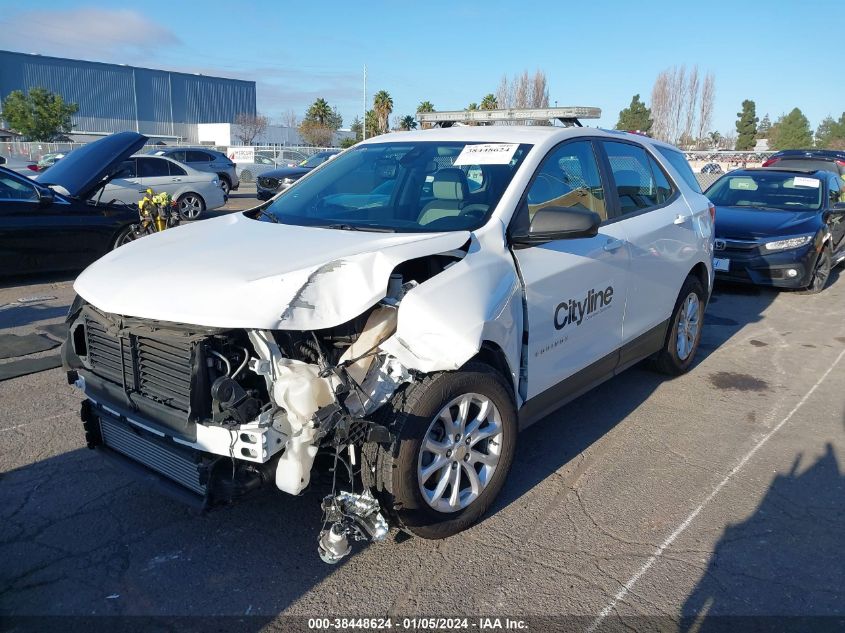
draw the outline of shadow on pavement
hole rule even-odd
[[[756,511],[745,521],[727,527],[715,548],[705,572],[683,606],[681,630],[704,632],[739,630],[770,630],[841,631],[845,625],[845,549],[843,545],[843,528],[845,524],[845,473],[841,469],[832,446],[828,443],[825,454],[808,467],[802,468],[802,454],[797,456],[789,473],[775,476]]]

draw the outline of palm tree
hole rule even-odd
[[[385,90],[381,90],[374,95],[374,108],[378,121],[378,128],[381,134],[388,131],[389,123],[389,117],[393,109],[393,102],[389,93]]]
[[[480,109],[483,110],[493,110],[498,108],[498,104],[496,96],[491,93],[484,96],[481,102]]]
[[[417,128],[417,124],[415,118],[411,115],[406,115],[400,119],[399,124],[399,128],[404,131],[409,131]]]
[[[435,109],[433,105],[430,101],[426,100],[426,101],[421,102],[418,106],[416,110],[419,114],[421,112],[426,113],[435,112]]]
[[[475,102],[473,102],[468,105],[467,110],[471,111],[475,111],[479,109],[478,104]]]
[[[324,98],[318,98],[309,108],[306,114],[306,118],[317,122],[321,125],[325,125],[332,116],[333,114],[332,110],[327,102]]]
[[[435,112],[435,109],[433,105],[430,101],[427,100],[420,103],[417,108],[417,113],[426,113]],[[431,123],[422,123],[421,127],[424,129],[431,127]]]

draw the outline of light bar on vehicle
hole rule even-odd
[[[468,123],[493,123],[503,121],[520,121],[559,120],[566,126],[581,126],[580,119],[597,119],[601,117],[601,109],[596,107],[571,106],[565,107],[526,109],[469,110],[436,112],[417,112],[416,117],[420,123],[429,123],[436,127],[449,127],[455,124]]]

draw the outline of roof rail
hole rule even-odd
[[[503,121],[532,121],[557,120],[567,127],[577,126],[582,127],[580,119],[597,119],[601,117],[601,109],[596,107],[571,106],[566,107],[523,109],[519,108],[487,110],[470,110],[431,112],[417,112],[416,117],[420,123],[428,123],[436,127],[450,127],[456,124],[474,123],[479,124],[491,124]]]

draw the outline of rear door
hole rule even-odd
[[[627,287],[629,257],[619,225],[603,225],[596,237],[553,241],[544,244],[513,249],[526,292],[528,326],[526,398],[533,398],[544,392],[554,400],[556,385],[589,366],[591,370],[581,375],[587,384],[612,372],[619,358],[615,351],[621,346],[623,317]],[[607,202],[606,187],[593,142],[587,138],[564,142],[552,150],[538,168],[514,218],[514,223],[527,225],[536,211],[546,206],[569,207],[591,210],[607,219]]]
[[[845,247],[845,211],[837,211],[831,212],[828,222],[833,246],[833,252],[837,253]],[[838,203],[845,203],[845,193],[843,193],[843,186],[842,179],[838,176],[833,176],[829,178],[829,187],[830,207]]]
[[[146,156],[137,158],[138,172],[138,180],[141,185],[141,190],[151,189],[156,193],[166,192],[172,195],[181,185],[181,177],[171,176],[170,169],[171,161],[163,158]]]
[[[194,169],[201,171],[212,173],[216,172],[216,167],[212,164],[213,156],[205,152],[197,150],[187,150],[186,155],[185,162]]]
[[[699,249],[694,215],[679,190],[655,158],[641,144],[619,140],[601,140],[599,144],[604,152],[604,158],[612,180],[611,191],[615,201],[612,222],[626,239],[630,258],[630,270],[627,305],[625,309],[623,341],[627,343],[642,335],[659,333],[659,329],[670,317],[684,279],[698,261]],[[710,213],[705,206],[703,213]]]

